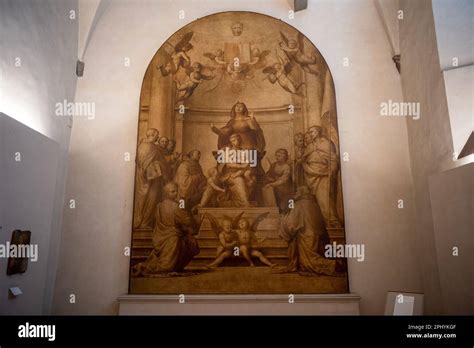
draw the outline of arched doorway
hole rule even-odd
[[[334,84],[326,62],[317,49],[304,35],[284,22],[265,15],[248,12],[224,12],[204,17],[189,24],[171,36],[159,49],[151,61],[145,75],[140,98],[130,291],[134,293],[169,293],[175,291],[193,293],[284,293],[299,287],[299,293],[348,292],[345,263],[324,257],[324,246],[332,242],[343,242],[345,237],[340,166],[339,142]],[[265,266],[289,271],[290,277],[298,277],[298,271],[326,277],[327,283],[318,282],[311,278],[289,279],[287,285],[282,284],[281,275],[269,275]],[[312,236],[306,247],[309,255],[296,255],[295,236],[302,231],[293,229],[296,222]],[[165,185],[174,182],[179,196],[170,198],[173,185]],[[195,287],[199,276],[205,285]],[[230,222],[229,234],[222,232]],[[179,219],[172,227],[170,220]],[[257,280],[269,276],[264,283]]]

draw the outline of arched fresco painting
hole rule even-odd
[[[159,48],[146,71],[141,92],[136,163],[130,280],[130,293],[154,294],[197,293],[219,294],[348,293],[347,261],[326,255],[326,246],[345,242],[339,142],[334,84],[328,66],[318,50],[304,35],[284,22],[268,16],[249,12],[224,12],[201,18],[180,29]]]

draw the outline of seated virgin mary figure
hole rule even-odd
[[[244,103],[238,102],[232,107],[230,114],[231,119],[223,128],[217,128],[211,123],[211,130],[218,135],[218,150],[224,147],[230,145],[230,136],[233,134],[238,134],[242,140],[240,145],[242,149],[254,149],[263,154],[265,147],[265,141],[262,129],[257,121],[254,117],[249,115],[249,111]]]
[[[223,149],[227,147],[232,147],[231,139],[234,135],[239,137],[239,149],[248,150],[255,150],[257,154],[257,166],[251,169],[255,183],[251,183],[251,177],[246,178],[248,188],[247,199],[243,200],[243,194],[234,197],[232,206],[246,206],[251,205],[250,202],[262,203],[261,191],[260,187],[264,185],[264,181],[265,173],[261,164],[261,160],[265,155],[265,140],[263,132],[259,124],[253,115],[249,115],[249,111],[244,103],[238,102],[232,107],[230,114],[231,118],[224,127],[218,128],[211,123],[211,130],[218,135],[218,149]],[[238,166],[227,166],[226,171],[237,169]]]
[[[249,163],[223,163],[218,166],[220,181],[224,184],[225,192],[224,198],[219,201],[219,206],[226,207],[247,207],[252,205],[250,198],[256,183],[255,168],[251,168]],[[230,144],[229,148],[232,150],[242,150],[241,143],[241,138],[239,134],[234,134],[230,136]]]

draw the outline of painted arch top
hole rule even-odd
[[[195,108],[210,109],[225,109],[239,100],[247,100],[249,108],[256,109],[287,105],[301,105],[303,101],[301,97],[304,93],[304,84],[323,85],[328,68],[324,59],[313,43],[295,28],[280,20],[267,15],[251,12],[232,11],[214,14],[195,20],[174,33],[158,50],[150,64],[151,68],[163,67],[163,73],[170,73],[181,92],[176,98],[176,102]],[[193,65],[201,65],[199,74],[194,74],[197,79],[192,79]],[[313,79],[303,77],[302,66]],[[190,79],[196,82],[194,87]]]

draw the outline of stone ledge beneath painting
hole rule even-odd
[[[360,297],[356,294],[294,294],[294,303],[288,303],[288,295],[185,295],[185,304],[180,304],[178,295],[124,295],[119,297],[119,315],[360,315],[359,308]]]

